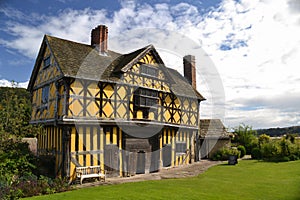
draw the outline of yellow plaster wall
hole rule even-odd
[[[56,93],[56,89],[54,80],[60,76],[61,76],[61,73],[58,68],[54,58],[51,54],[51,53],[48,47],[46,47],[43,57],[42,61],[38,67],[36,79],[34,84],[34,88],[33,92],[32,107],[32,115],[31,119],[32,121],[36,120],[51,119],[55,117],[54,111],[55,109]],[[48,104],[47,106],[41,105],[42,91],[42,87],[46,86],[44,85],[49,85],[50,89],[49,94],[49,99]],[[50,56],[51,61],[49,66],[46,68],[43,67],[44,63],[43,61],[46,57]],[[43,109],[39,108],[43,107]]]
[[[54,156],[55,160],[55,173],[57,176],[62,175],[62,172],[60,167],[63,161],[62,154],[63,149],[62,148],[62,129],[58,127],[50,126],[46,126],[48,127],[45,127],[43,132],[42,132],[37,136],[38,140],[38,145],[37,152],[38,150],[38,155],[50,155]]]
[[[114,126],[107,128],[96,126],[90,125],[92,126],[77,125],[76,127],[72,127],[71,134],[71,154],[72,158],[76,160],[82,166],[100,165],[103,170],[104,168],[104,145],[113,144],[118,146],[119,150],[120,167],[119,172],[121,177],[123,173],[122,164],[122,131],[119,127]],[[71,180],[75,180],[76,178],[75,170],[76,166],[72,161],[70,164],[70,174]],[[89,153],[97,150],[98,153]],[[74,148],[78,145],[78,149]],[[78,138],[76,141],[76,137]]]

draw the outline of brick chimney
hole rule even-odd
[[[196,71],[195,56],[191,55],[187,55],[183,57],[184,72],[184,76],[191,85],[196,89]]]
[[[107,46],[108,34],[108,28],[104,25],[99,25],[99,26],[93,29],[91,33],[91,45],[99,50],[99,54],[105,55],[106,54],[108,50]]]

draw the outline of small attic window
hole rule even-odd
[[[158,69],[157,69],[153,67],[148,66],[144,64],[143,66],[142,64],[140,70],[141,74],[142,74],[154,77],[157,77],[158,75]]]
[[[49,85],[47,85],[43,87],[42,90],[42,96],[41,103],[43,104],[47,104],[49,99]]]
[[[44,59],[44,63],[43,67],[44,69],[50,66],[51,62],[50,56],[49,56]]]

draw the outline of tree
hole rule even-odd
[[[246,149],[246,153],[249,154],[250,154],[253,146],[256,142],[257,138],[256,137],[257,134],[255,130],[252,130],[252,127],[248,125],[242,124],[240,124],[239,127],[235,128],[234,131],[234,140],[232,140],[240,145],[243,145]]]
[[[35,127],[29,124],[31,113],[30,95],[25,89],[19,88],[1,88],[0,94],[1,92],[0,107],[0,141],[5,140],[9,138],[20,138],[28,136],[33,137],[40,131],[40,127]]]
[[[270,141],[270,136],[266,135],[267,134],[264,134],[260,135],[258,139],[258,144],[260,148],[263,144],[271,142]]]

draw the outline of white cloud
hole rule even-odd
[[[253,1],[245,0],[237,2],[230,0],[222,1],[221,7],[207,14],[203,21],[197,24],[203,30],[202,35],[202,41],[203,47],[211,57],[221,75],[225,89],[226,99],[227,123],[231,125],[245,119],[253,125],[260,127],[283,125],[286,124],[291,125],[298,120],[287,119],[289,116],[293,116],[299,120],[299,115],[288,115],[282,108],[277,105],[269,109],[247,110],[238,110],[232,109],[239,106],[241,98],[252,100],[258,97],[264,99],[273,98],[279,95],[285,95],[285,99],[282,103],[287,105],[291,96],[286,94],[300,94],[300,84],[298,76],[299,72],[298,66],[300,61],[300,53],[299,49],[300,39],[299,13],[291,13],[288,5],[288,1]],[[222,45],[229,49],[226,51],[219,51]],[[272,120],[276,116],[286,116],[280,118],[280,120]],[[238,44],[241,40],[246,44],[241,46],[233,44]],[[230,116],[237,116],[236,121]],[[246,104],[245,107],[252,107]]]
[[[16,82],[9,81],[5,79],[1,79],[0,82],[0,87],[14,87],[27,88],[29,81],[17,83],[19,82],[16,83]]]
[[[138,3],[134,1],[122,1],[122,8],[113,13],[112,17],[108,17],[106,10],[94,10],[90,9],[78,10],[69,9],[60,11],[56,16],[40,16],[38,23],[34,21],[30,24],[20,24],[17,19],[25,14],[18,11],[11,12],[1,9],[11,19],[4,28],[10,34],[16,38],[8,41],[0,38],[0,43],[11,49],[14,49],[31,58],[35,58],[44,33],[79,42],[89,43],[90,30],[100,23],[108,25],[110,38],[121,38],[125,40],[116,45],[113,41],[109,41],[109,46],[119,50],[136,48],[146,45],[154,39],[158,43],[167,65],[177,67],[182,65],[179,53],[175,57],[167,56],[167,49],[162,47],[175,42],[173,38],[159,32],[155,35],[152,30],[149,34],[145,33],[144,28],[165,29],[190,37],[196,44],[200,44],[213,61],[220,75],[224,85],[226,98],[226,110],[225,123],[229,126],[235,126],[242,122],[246,122],[255,127],[264,127],[297,124],[300,120],[300,116],[290,111],[284,110],[282,106],[274,104],[270,107],[252,109],[254,100],[259,98],[261,102],[273,103],[267,99],[285,95],[287,101],[282,101],[283,106],[287,102],[291,95],[284,94],[300,94],[299,64],[300,60],[300,12],[298,0],[261,1],[257,0],[223,0],[218,8],[213,8],[201,16],[197,7],[186,3],[182,3],[175,5]],[[199,69],[198,88],[208,100],[202,103],[202,116],[209,116],[213,106],[220,105],[216,100],[221,91],[213,91],[206,83],[209,72],[205,71],[205,67],[215,67],[210,63],[205,63],[199,58],[196,63]],[[182,50],[185,46],[177,36],[179,42],[171,48]],[[126,30],[138,29],[142,31],[136,31],[131,35],[126,35]],[[175,55],[175,51],[169,53]],[[187,54],[189,49],[185,49]]]
[[[67,9],[59,12],[57,16],[47,16],[49,17],[41,16],[36,19],[41,20],[37,26],[35,20],[31,20],[31,24],[23,24],[18,21],[11,20],[7,22],[5,31],[9,34],[15,36],[15,39],[11,40],[7,40],[1,39],[0,42],[8,48],[16,50],[20,53],[26,56],[31,58],[35,58],[37,54],[44,34],[48,34],[54,36],[63,38],[79,42],[89,43],[89,39],[86,35],[90,35],[90,31],[94,26],[98,25],[98,22],[106,23],[109,21],[106,17],[106,10],[93,10],[89,9],[79,10],[75,10]],[[7,14],[8,17],[14,18]],[[16,11],[14,12],[18,13],[21,11]]]

